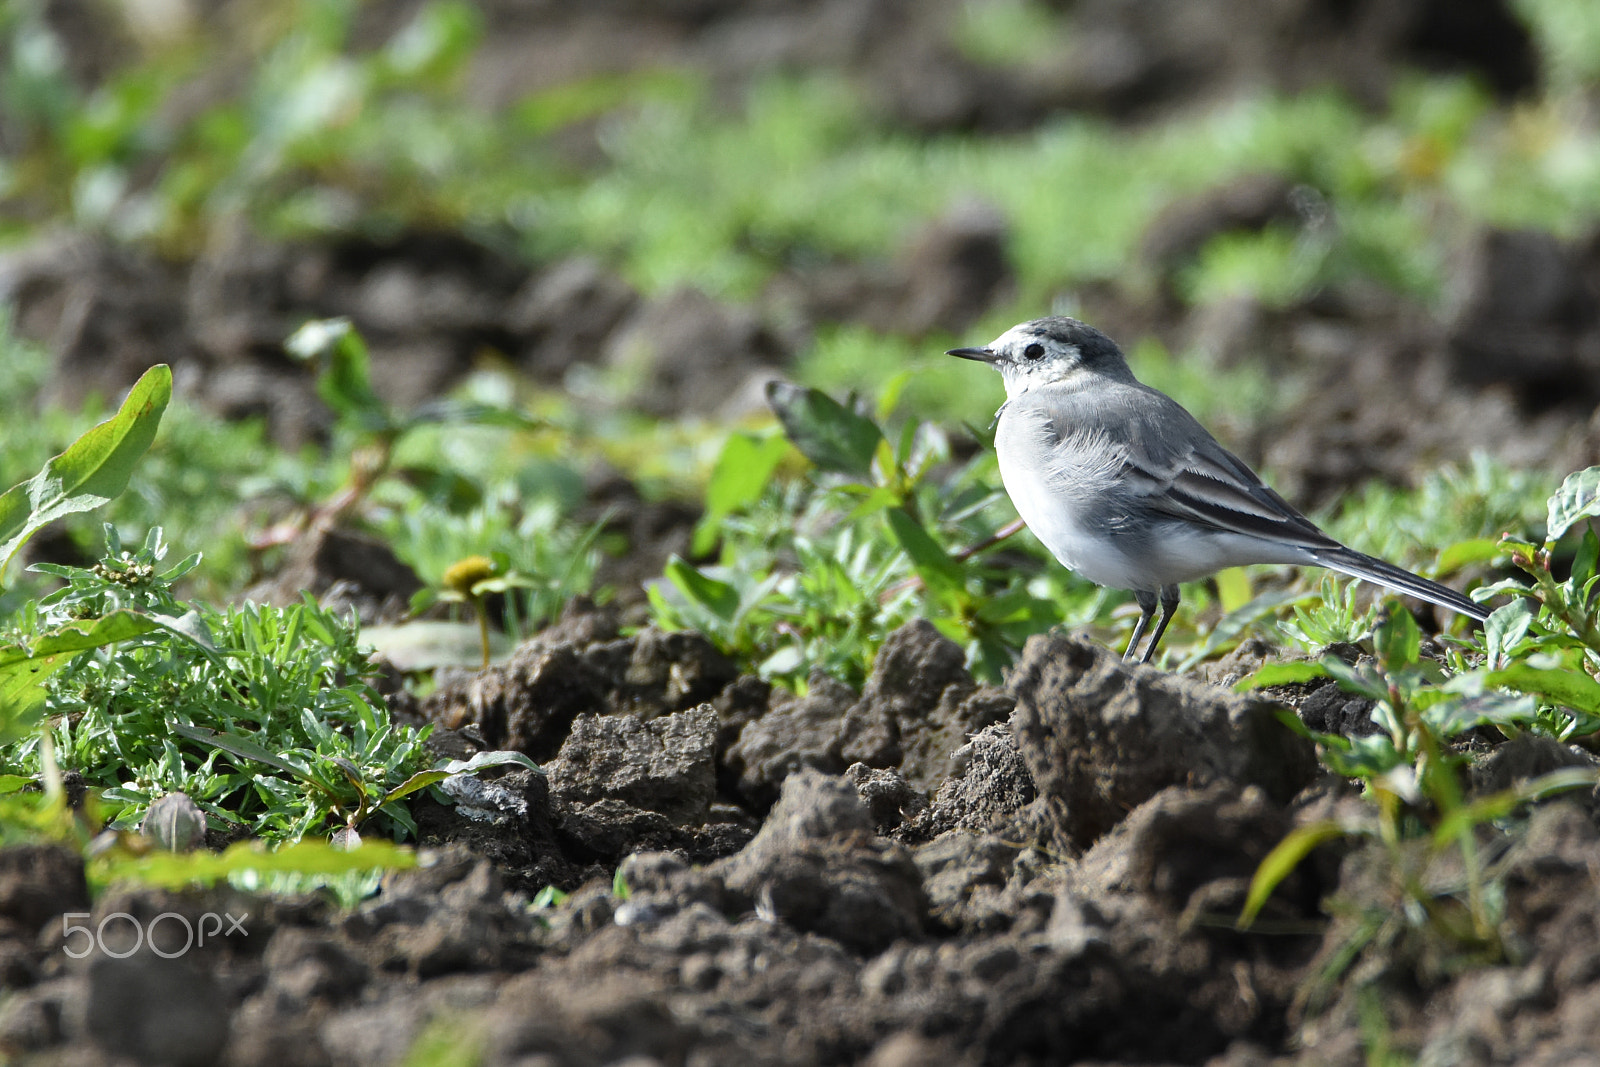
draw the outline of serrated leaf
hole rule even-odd
[[[15,554],[38,529],[62,517],[96,508],[122,493],[135,466],[153,440],[172,394],[172,371],[164,364],[147,370],[135,384],[117,414],[87,431],[28,481],[12,487],[0,497],[0,575]]]
[[[875,423],[843,406],[819,390],[776,380],[767,383],[766,395],[788,438],[813,463],[820,468],[864,477],[870,475],[873,457],[884,435]]]
[[[1547,539],[1553,541],[1558,539],[1580,520],[1600,515],[1600,466],[1592,466],[1587,469],[1570,474],[1548,501],[1547,524]]]

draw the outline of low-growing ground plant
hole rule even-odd
[[[1504,916],[1496,861],[1526,804],[1568,790],[1595,787],[1600,776],[1592,766],[1554,770],[1490,794],[1470,796],[1463,779],[1469,757],[1454,743],[1470,731],[1485,727],[1510,738],[1529,732],[1563,741],[1600,732],[1600,640],[1594,591],[1600,580],[1600,542],[1591,523],[1600,513],[1599,466],[1574,474],[1549,498],[1544,545],[1507,538],[1502,547],[1506,560],[1531,578],[1531,582],[1508,579],[1478,590],[1481,599],[1508,594],[1514,599],[1493,611],[1480,637],[1451,647],[1445,657],[1452,670],[1421,656],[1421,636],[1413,618],[1396,599],[1387,602],[1371,633],[1372,658],[1353,665],[1330,653],[1317,662],[1270,664],[1239,684],[1242,689],[1330,676],[1345,691],[1372,700],[1375,734],[1352,737],[1309,731],[1287,711],[1283,721],[1317,741],[1327,767],[1359,783],[1371,805],[1359,818],[1309,822],[1288,835],[1259,866],[1241,918],[1248,925],[1283,878],[1315,848],[1329,841],[1353,838],[1373,841],[1389,883],[1386,897],[1330,903],[1346,920],[1347,938],[1309,995],[1313,1002],[1339,982],[1357,961],[1372,952],[1387,960],[1423,960],[1440,973],[1475,964],[1502,962],[1510,950],[1501,933]],[[1558,579],[1551,562],[1561,538],[1581,528],[1569,574]]]
[[[62,588],[19,612],[14,635],[23,641],[74,620],[132,612],[155,624],[139,635],[78,654],[47,683],[55,760],[101,792],[113,828],[135,826],[150,802],[168,792],[185,792],[206,814],[215,828],[286,840],[371,820],[381,830],[402,835],[415,831],[408,812],[387,795],[431,761],[422,744],[427,732],[394,724],[368,680],[372,672],[354,627],[308,600],[286,608],[249,604],[221,610],[179,601],[171,587],[198,559],[193,556],[160,571],[167,550],[157,529],[137,551],[125,551],[110,527],[106,555],[93,569],[44,564],[35,567],[62,580]],[[40,774],[39,739],[28,739],[7,754],[16,771]]]
[[[953,464],[947,436],[935,426],[908,420],[892,438],[876,420],[815,390],[777,382],[768,395],[784,436],[731,435],[712,472],[706,517],[697,532],[696,548],[721,547],[717,564],[699,567],[675,557],[649,593],[655,616],[665,626],[699,628],[764,675],[799,687],[814,669],[860,684],[887,634],[913,617],[924,617],[964,647],[975,673],[995,681],[1028,636],[1065,621],[1092,617],[1104,601],[1096,592],[1024,552],[996,567],[970,547],[991,544],[1002,521],[999,490],[979,475],[993,465],[985,455]],[[791,444],[808,463],[798,479],[778,478]]]

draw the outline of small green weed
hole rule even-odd
[[[1328,985],[1365,953],[1434,961],[1428,966],[1449,970],[1466,964],[1500,962],[1508,950],[1502,939],[1503,900],[1488,844],[1527,803],[1567,790],[1594,787],[1600,776],[1587,767],[1556,770],[1489,795],[1469,796],[1461,779],[1466,758],[1451,743],[1469,730],[1487,726],[1510,738],[1526,731],[1561,739],[1600,731],[1600,633],[1593,593],[1600,580],[1600,541],[1590,523],[1600,514],[1600,467],[1571,475],[1549,500],[1544,546],[1507,538],[1502,550],[1534,583],[1505,581],[1478,592],[1480,597],[1510,594],[1516,599],[1492,612],[1479,643],[1457,647],[1446,655],[1454,674],[1420,656],[1420,632],[1399,601],[1390,601],[1372,630],[1373,663],[1352,666],[1330,654],[1319,663],[1270,664],[1240,685],[1244,688],[1330,676],[1346,691],[1372,699],[1378,732],[1365,738],[1311,733],[1331,770],[1361,782],[1373,808],[1359,820],[1309,822],[1288,835],[1258,867],[1241,919],[1247,925],[1282,879],[1313,849],[1325,842],[1351,836],[1371,839],[1382,852],[1392,901],[1363,901],[1336,969],[1322,978]],[[1569,576],[1559,580],[1551,569],[1552,554],[1564,534],[1583,529]],[[1399,941],[1418,938],[1419,952],[1395,953]],[[1306,733],[1296,716],[1285,712],[1284,722]]]
[[[254,605],[218,610],[179,601],[171,587],[197,560],[194,556],[165,571],[157,570],[167,551],[156,529],[138,551],[123,552],[114,528],[107,527],[107,555],[94,569],[39,564],[39,568],[66,583],[56,592],[27,606],[16,619],[13,640],[24,641],[78,619],[117,618],[122,611],[150,621],[141,633],[79,653],[58,668],[47,685],[56,757],[63,769],[76,771],[112,805],[111,825],[131,827],[154,798],[178,790],[190,795],[216,828],[238,827],[256,836],[292,840],[338,825],[354,827],[370,819],[391,834],[415,832],[409,814],[391,793],[430,762],[422,745],[426,732],[396,725],[366,679],[372,673],[353,627],[308,601],[283,609]],[[30,737],[7,752],[7,763],[24,774],[41,773],[38,739]]]
[[[721,544],[721,562],[703,568],[675,558],[650,591],[652,609],[663,626],[699,628],[763,674],[797,687],[817,668],[860,685],[888,632],[920,615],[967,649],[970,666],[984,678],[996,678],[1027,637],[1069,618],[1095,614],[1103,602],[1087,585],[1047,572],[1042,561],[1021,552],[1004,567],[990,567],[973,551],[947,549],[946,544],[988,545],[999,527],[998,492],[978,475],[993,464],[986,454],[952,466],[947,437],[934,426],[909,421],[891,438],[876,421],[816,390],[778,383],[768,393],[789,442],[811,463],[808,475],[794,482],[778,479],[787,450],[780,439],[737,432],[728,439],[707,491],[710,508],[695,540],[700,550]],[[1073,581],[1072,594],[1046,598],[1041,592],[1059,592],[1053,581]]]

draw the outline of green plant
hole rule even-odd
[[[1271,664],[1240,684],[1242,688],[1331,676],[1344,690],[1373,700],[1372,718],[1380,730],[1370,736],[1350,738],[1307,731],[1290,712],[1283,721],[1317,740],[1325,763],[1337,773],[1360,781],[1373,807],[1356,820],[1324,820],[1304,824],[1287,836],[1259,865],[1240,919],[1247,926],[1279,883],[1310,851],[1327,841],[1353,836],[1372,840],[1381,851],[1391,899],[1346,904],[1367,910],[1350,924],[1350,940],[1337,955],[1337,973],[1370,949],[1391,952],[1401,938],[1417,938],[1440,967],[1503,959],[1501,895],[1486,840],[1504,829],[1519,807],[1561,791],[1594,786],[1600,776],[1585,767],[1553,771],[1492,794],[1469,796],[1461,781],[1461,768],[1468,758],[1451,743],[1469,730],[1487,726],[1511,737],[1528,730],[1559,738],[1600,730],[1600,642],[1593,599],[1600,542],[1589,522],[1600,513],[1600,467],[1571,475],[1549,500],[1545,546],[1507,539],[1508,559],[1534,578],[1532,586],[1508,580],[1482,590],[1479,595],[1512,594],[1516,599],[1491,613],[1472,663],[1460,646],[1447,656],[1455,674],[1420,656],[1420,632],[1398,601],[1390,601],[1372,631],[1373,661],[1351,665],[1331,655],[1316,663]],[[1553,550],[1563,534],[1583,526],[1570,576],[1559,581],[1550,569]]]
[[[1325,573],[1319,581],[1316,596],[1309,598],[1298,598],[1290,603],[1294,618],[1279,623],[1279,630],[1295,644],[1307,651],[1316,652],[1338,643],[1353,644],[1371,632],[1379,610],[1376,603],[1363,611],[1359,604],[1359,585],[1352,581],[1341,581]]]
[[[26,606],[15,621],[9,647],[34,648],[42,635],[85,632],[83,643],[60,653],[45,687],[45,708],[52,721],[47,747],[62,767],[79,772],[110,806],[111,826],[131,827],[151,801],[166,792],[184,791],[199,805],[214,828],[238,827],[256,836],[292,841],[334,826],[352,833],[367,822],[398,836],[416,830],[402,799],[449,773],[428,768],[424,731],[394,724],[367,679],[372,671],[354,628],[308,600],[284,609],[255,605],[219,610],[179,601],[171,585],[198,560],[193,556],[164,571],[157,569],[167,551],[156,529],[138,551],[123,551],[114,528],[107,527],[107,555],[94,569],[41,564],[35,568],[64,581],[62,589]],[[46,738],[33,734],[3,750],[12,771],[37,775],[46,769]],[[114,640],[90,640],[116,625]],[[499,761],[528,763],[525,757],[506,753]]]
[[[135,385],[116,415],[85,433],[65,451],[49,461],[33,479],[14,486],[0,496],[0,576],[20,548],[37,530],[65,516],[97,508],[124,491],[134,466],[152,443],[172,392],[171,368],[160,364],[146,372]]]
[[[811,464],[809,476],[780,485],[783,450],[772,437],[730,436],[707,489],[713,506],[695,539],[701,549],[721,541],[722,563],[701,568],[675,557],[650,592],[653,611],[663,625],[698,627],[766,675],[798,686],[815,668],[861,683],[880,644],[893,628],[920,614],[968,650],[969,662],[981,676],[995,678],[1026,638],[1089,606],[1091,615],[1103,602],[1084,586],[1072,596],[1048,600],[1029,585],[1045,569],[1022,554],[1003,567],[986,566],[982,554],[945,548],[948,540],[987,544],[1000,525],[995,518],[999,493],[975,474],[993,462],[986,456],[950,469],[948,440],[936,428],[910,420],[891,439],[875,420],[813,389],[775,383],[768,397],[788,439]]]

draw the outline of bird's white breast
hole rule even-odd
[[[1135,567],[1114,539],[1097,530],[1089,506],[1102,504],[1117,493],[1116,481],[1123,459],[1107,438],[1091,432],[1072,436],[1067,447],[1062,447],[1067,428],[1053,425],[1047,412],[1024,401],[1008,403],[1001,412],[996,435],[996,448],[1002,481],[1021,519],[1060,562],[1090,581],[1115,588],[1141,588]]]

